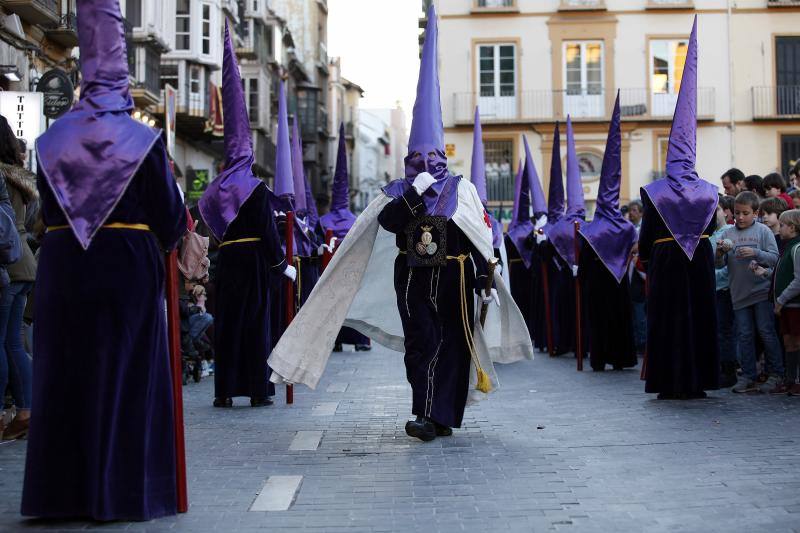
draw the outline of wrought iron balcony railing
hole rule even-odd
[[[752,87],[753,119],[784,119],[793,120],[800,119],[800,85],[790,85],[786,86],[766,87]]]

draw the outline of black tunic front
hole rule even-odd
[[[694,393],[718,388],[719,366],[715,304],[715,273],[713,251],[708,238],[701,239],[691,261],[674,240],[656,243],[657,240],[671,238],[670,232],[644,190],[643,192],[644,214],[639,241],[640,258],[647,263],[648,288],[646,392],[671,394]],[[705,234],[711,235],[716,226],[713,218]]]
[[[215,372],[215,396],[219,398],[242,396],[261,398],[274,394],[274,386],[268,382],[269,374],[267,359],[271,351],[270,320],[270,302],[276,299],[270,283],[270,279],[281,279],[286,266],[266,187],[260,184],[242,206],[236,218],[226,230],[225,241],[252,238],[261,240],[228,244],[220,248],[218,261],[215,342],[216,355]]]
[[[510,291],[513,298],[524,318],[530,335],[533,339],[534,333],[534,326],[533,322],[532,309],[534,298],[533,290],[535,281],[533,278],[531,268],[526,267],[524,262],[517,249],[513,240],[506,235],[505,240],[508,263],[510,285]]]
[[[591,348],[590,363],[594,370],[603,370],[607,364],[617,368],[635,367],[638,362],[634,344],[632,315],[628,277],[624,276],[619,284],[615,278],[597,255],[592,247],[582,240],[582,248],[579,267],[582,292],[582,301],[588,316],[588,329]]]
[[[413,398],[412,413],[417,416],[424,416],[449,427],[460,427],[462,420],[469,386],[470,354],[466,338],[461,306],[462,292],[461,267],[459,260],[449,259],[443,267],[408,267],[406,254],[398,254],[394,267],[394,285],[405,338],[405,362],[408,380],[411,385]],[[447,238],[447,255],[451,257],[465,256],[463,288],[467,302],[468,332],[472,334],[474,311],[474,289],[485,285],[488,268],[486,261],[452,220],[448,220],[446,228]],[[424,203],[414,189],[410,188],[405,194],[386,205],[378,218],[382,227],[397,235],[397,247],[403,251],[406,247],[405,228],[412,219],[425,215]]]

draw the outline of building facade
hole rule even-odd
[[[336,57],[329,60],[329,69],[328,114],[331,148],[329,152],[328,169],[329,173],[332,177],[335,169],[338,152],[338,137],[340,124],[344,124],[346,148],[349,172],[349,187],[351,195],[351,204],[358,187],[359,179],[354,157],[355,153],[355,133],[358,129],[358,118],[359,104],[363,94],[363,88],[341,76],[341,58]]]
[[[790,162],[800,158],[800,16],[800,0],[434,0],[439,14],[441,92],[448,156],[452,170],[468,174],[471,159],[473,112],[479,106],[482,118],[490,202],[506,214],[513,199],[513,177],[522,152],[522,134],[528,137],[539,174],[547,190],[554,123],[572,116],[587,201],[592,205],[596,197],[608,123],[616,94],[620,93],[623,127],[621,200],[638,198],[640,187],[663,175],[668,136],[680,82],[693,15],[697,14],[699,50],[697,170],[702,177],[719,185],[719,176],[732,165],[741,168],[746,174],[787,173]]]

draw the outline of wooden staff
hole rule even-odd
[[[491,293],[493,282],[493,276],[498,260],[497,258],[490,258],[488,262],[488,273],[487,280],[485,288],[485,293],[488,297]],[[480,314],[480,323],[482,327],[485,325],[485,321],[487,316],[489,303],[483,301]]]
[[[176,466],[176,479],[177,509],[179,513],[186,513],[188,509],[188,497],[186,471],[185,444],[183,412],[182,385],[182,359],[180,335],[180,322],[178,298],[178,272],[177,251],[174,250],[166,254],[165,262],[166,266],[166,288],[168,341],[170,354],[173,400],[174,430]]]
[[[333,252],[331,249],[331,244],[333,240],[333,229],[327,229],[325,235],[325,243],[327,246],[324,251],[322,259],[322,269],[323,273],[333,256]]]
[[[574,276],[575,280],[576,336],[576,346],[577,368],[578,372],[583,370],[583,359],[584,355],[583,350],[582,325],[582,320],[581,289],[579,276],[577,274]],[[580,227],[580,222],[576,220],[574,223],[574,241],[575,263],[577,266],[579,264],[580,250],[579,231]]]
[[[648,356],[647,358],[648,349],[647,340],[645,343],[645,348],[643,356],[641,373],[639,379],[643,381],[646,380],[647,374],[647,364]],[[645,300],[647,301],[648,292],[649,278],[645,276]],[[638,272],[634,272],[634,275],[639,275]]]
[[[286,257],[287,265],[293,266],[294,260],[293,252],[294,244],[293,225],[294,227],[294,212],[290,211],[286,214],[285,240],[286,246]],[[295,298],[294,293],[294,282],[287,278],[286,283],[286,328],[290,325],[294,317]],[[286,404],[293,404],[293,385],[290,383],[286,383]],[[300,275],[298,266],[298,271],[295,275]]]
[[[544,260],[540,260],[540,266],[544,296],[545,318],[547,346],[550,357],[555,357],[555,348],[553,342],[553,329],[550,305],[549,282],[549,275],[547,262]],[[538,233],[543,234],[543,230],[539,228]]]

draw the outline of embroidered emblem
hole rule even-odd
[[[446,265],[446,230],[447,218],[438,216],[426,216],[412,220],[405,229],[407,240],[407,265],[416,267],[425,266],[431,267]]]

